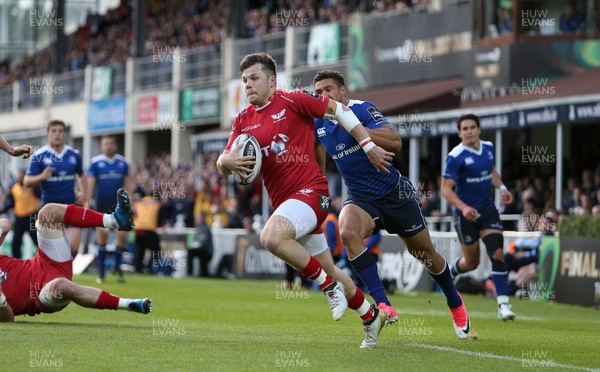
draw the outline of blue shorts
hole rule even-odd
[[[398,234],[399,236],[407,238],[415,235],[427,227],[426,222],[422,214],[416,191],[411,183],[406,177],[402,176],[399,180],[398,184],[394,190],[382,198],[374,200],[364,197],[353,195],[349,195],[344,202],[344,206],[350,204],[354,204],[366,211],[373,219],[375,223],[375,228],[374,233],[381,229],[393,234]]]
[[[453,213],[454,215],[454,224],[460,243],[468,245],[475,243],[479,240],[479,233],[481,230],[490,229],[502,230],[503,226],[500,220],[498,210],[494,207],[492,207],[479,212],[481,216],[475,221],[470,221],[464,218],[461,211],[454,209]]]

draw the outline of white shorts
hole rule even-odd
[[[311,256],[315,256],[329,249],[328,247],[326,239],[323,233],[318,234],[309,234],[302,237],[297,240],[306,250]]]
[[[67,236],[63,230],[58,230],[45,228],[36,222],[36,226],[38,243],[38,247],[51,259],[57,262],[65,262],[73,259],[71,252],[70,243]]]
[[[308,234],[316,228],[317,222],[317,217],[314,211],[309,205],[302,201],[295,199],[289,199],[284,202],[275,210],[273,214],[284,217],[290,221],[294,227],[296,232],[296,239],[307,251],[312,257],[328,249],[327,243],[323,233],[317,234]]]

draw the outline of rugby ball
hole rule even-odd
[[[234,141],[230,149],[235,149],[239,144],[243,144],[239,151],[239,156],[254,156],[256,162],[253,167],[252,172],[245,178],[240,177],[237,173],[233,173],[234,180],[238,183],[244,185],[252,183],[260,171],[262,162],[262,155],[260,145],[255,137],[249,134],[240,134]]]

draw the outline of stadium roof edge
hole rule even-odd
[[[423,120],[433,120],[453,118],[457,118],[461,115],[467,113],[473,113],[477,115],[502,113],[525,109],[538,108],[558,104],[565,104],[578,103],[584,101],[600,100],[600,94],[585,94],[581,95],[542,99],[535,101],[528,101],[516,103],[512,103],[494,106],[474,107],[463,107],[455,109],[432,112],[422,114]],[[398,121],[399,117],[394,119]]]

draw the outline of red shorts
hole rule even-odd
[[[39,314],[40,312],[51,313],[61,310],[62,309],[50,308],[46,307],[40,302],[39,293],[46,284],[56,278],[63,277],[72,281],[73,271],[72,267],[73,259],[65,262],[57,262],[51,259],[40,249],[38,249],[38,253],[31,259],[31,282],[30,286],[31,290],[31,307],[34,308],[30,310],[29,315]]]
[[[277,207],[274,214],[282,215],[291,220],[296,227],[297,232],[302,231],[302,235],[307,234],[322,234],[321,226],[328,214],[330,200],[328,192],[323,192],[318,190],[308,189],[303,189],[289,196],[281,205]],[[285,207],[286,202],[293,199],[305,203],[310,209],[298,205],[294,209],[294,205]],[[310,226],[312,227],[309,231],[307,225],[311,220],[314,221],[314,217],[308,216],[307,210],[310,214],[311,209],[316,217],[316,224],[313,228],[311,222]]]
[[[0,256],[0,268],[7,273],[7,278],[2,286],[3,292],[6,296],[8,302],[11,306],[15,315],[21,315],[26,314],[33,316],[42,312],[47,313],[51,313],[60,310],[60,308],[50,308],[42,304],[39,297],[41,291],[47,283],[57,278],[62,277],[72,280],[72,260],[60,263],[50,259],[40,248],[37,254],[29,260],[23,260],[5,256]]]

